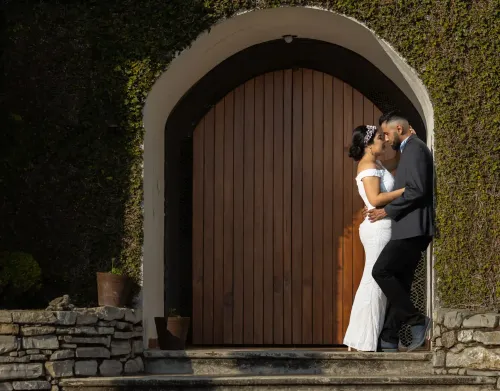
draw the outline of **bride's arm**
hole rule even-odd
[[[395,199],[401,196],[404,192],[404,188],[389,192],[380,192],[380,178],[375,176],[371,177],[371,176],[362,179],[363,184],[369,203],[375,207],[385,206]]]

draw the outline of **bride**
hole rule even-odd
[[[377,351],[379,335],[383,326],[386,309],[386,298],[372,276],[372,269],[380,253],[391,237],[391,220],[387,218],[371,223],[366,217],[359,229],[359,235],[365,251],[365,265],[361,281],[354,300],[349,323],[344,340],[344,344],[359,351]],[[355,179],[360,195],[368,209],[384,206],[403,194],[404,189],[393,190],[394,186],[394,178],[390,172],[396,168],[399,161],[399,154],[393,159],[384,162],[385,168],[378,159],[385,151],[386,144],[384,134],[373,125],[363,125],[353,129],[352,142],[348,156],[359,162]]]

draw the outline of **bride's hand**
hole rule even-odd
[[[363,220],[364,218],[365,220],[368,214],[368,208],[365,206],[362,211]]]

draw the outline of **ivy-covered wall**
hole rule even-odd
[[[176,54],[217,21],[243,10],[287,5],[323,7],[356,18],[392,44],[419,74],[429,91],[435,110],[435,142],[438,179],[438,220],[440,235],[436,240],[437,272],[440,294],[444,306],[500,307],[500,0],[325,0],[321,1],[223,0],[128,0],[57,2],[59,1],[6,1],[3,37],[4,94],[1,103],[3,114],[0,154],[0,250],[30,252],[41,265],[44,281],[38,305],[58,294],[69,292],[81,305],[95,302],[95,272],[110,270],[113,257],[135,278],[139,278],[142,238],[141,184],[142,141],[141,110],[146,96],[155,80]]]

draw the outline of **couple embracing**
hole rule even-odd
[[[353,305],[349,325],[344,338],[344,344],[359,351],[398,351],[399,331],[403,323],[408,324],[411,328],[412,341],[408,348],[409,352],[423,345],[431,322],[430,318],[418,311],[411,301],[410,292],[415,270],[434,233],[433,185],[434,169],[432,155],[426,144],[418,138],[405,117],[396,112],[381,115],[378,128],[373,125],[363,125],[354,129],[349,153],[350,157],[359,162],[356,180],[359,193],[365,204],[365,219],[358,230],[366,255],[364,272]],[[379,159],[384,152],[387,143],[398,152],[396,157],[382,164]],[[397,168],[395,179],[390,172]]]

